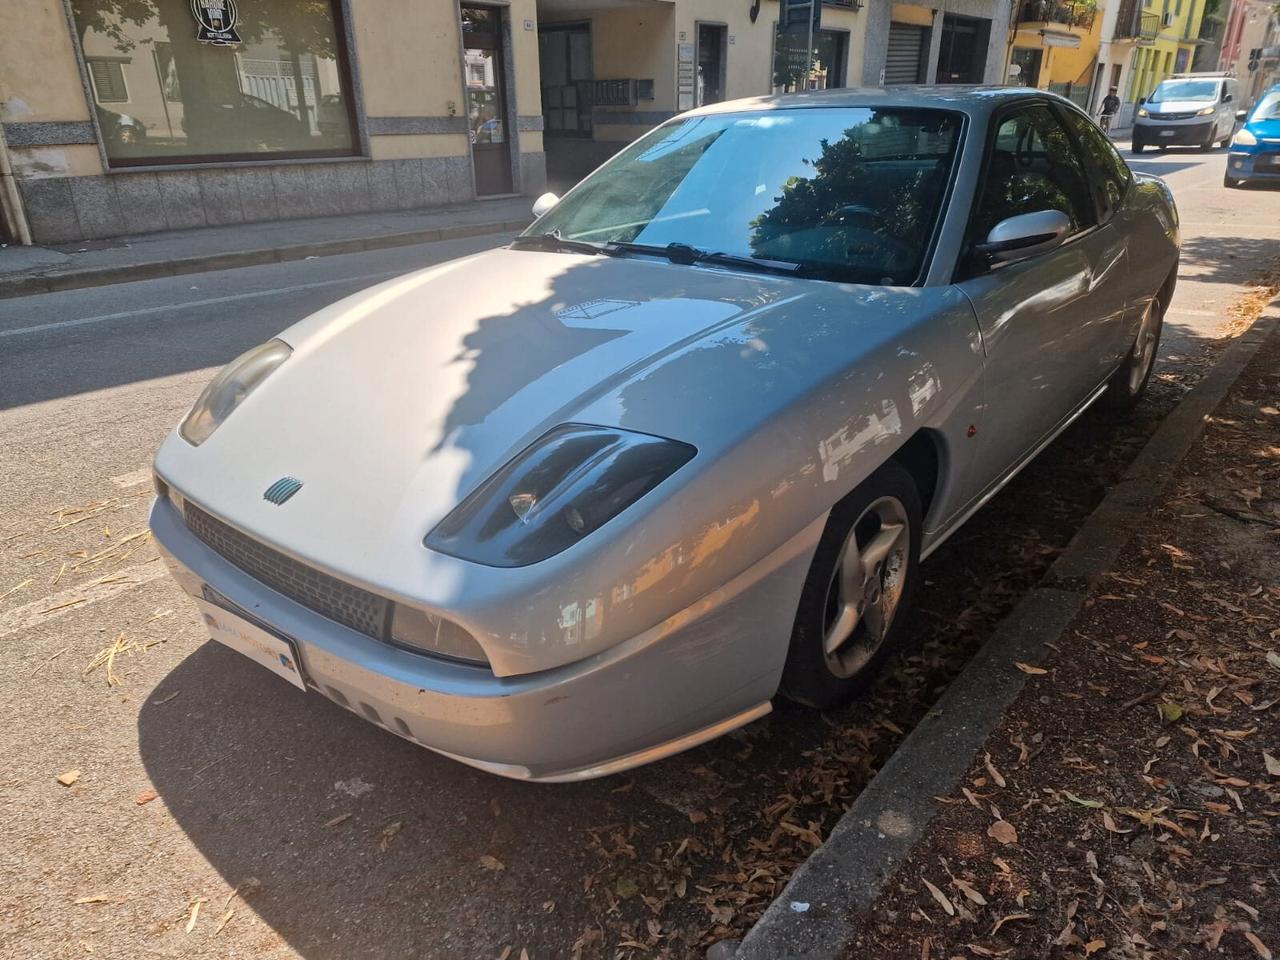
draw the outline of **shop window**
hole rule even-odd
[[[89,75],[103,144],[111,167],[161,163],[190,163],[352,155],[356,150],[341,20],[331,0],[243,0],[71,0],[76,30]]]
[[[773,92],[777,93],[840,88],[846,86],[845,73],[848,56],[848,34],[843,31],[820,30],[813,34],[812,57],[809,61],[810,71],[807,86],[804,79],[806,34],[792,30],[784,30],[779,24],[775,30],[773,70]]]

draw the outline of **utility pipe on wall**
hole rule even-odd
[[[30,246],[32,242],[29,226],[14,175],[7,143],[4,135],[3,124],[0,122],[0,213],[13,234],[21,245]]]

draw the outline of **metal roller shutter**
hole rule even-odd
[[[920,25],[892,22],[889,30],[887,54],[884,75],[884,84],[914,84],[920,82],[920,70],[929,28]]]

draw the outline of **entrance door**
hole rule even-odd
[[[725,50],[727,43],[727,27],[722,25],[706,24],[698,24],[698,105],[717,103],[725,100]]]
[[[991,20],[946,14],[943,21],[939,57],[935,82],[942,84],[950,83],[969,84],[981,83],[983,79],[991,24]]]
[[[1009,76],[1009,82],[1022,86],[1033,87],[1038,87],[1042,63],[1043,49],[1038,47],[1034,48],[1024,48],[1014,47],[1010,63],[1018,67],[1017,74]]]
[[[497,7],[462,7],[465,84],[467,115],[477,194],[482,196],[509,193],[513,190],[505,88],[506,82],[502,49],[504,9]]]

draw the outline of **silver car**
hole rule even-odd
[[[924,559],[1092,402],[1129,408],[1144,392],[1177,273],[1178,215],[1162,181],[1131,172],[1103,134],[1071,103],[1035,90],[947,87],[832,92],[726,103],[684,114],[648,133],[560,199],[542,198],[540,219],[508,246],[397,278],[331,305],[235,360],[212,381],[157,455],[152,529],[178,582],[194,599],[212,636],[286,679],[418,744],[499,775],[546,782],[597,777],[670,755],[761,717],[780,693],[821,708],[851,697],[896,646]]]

